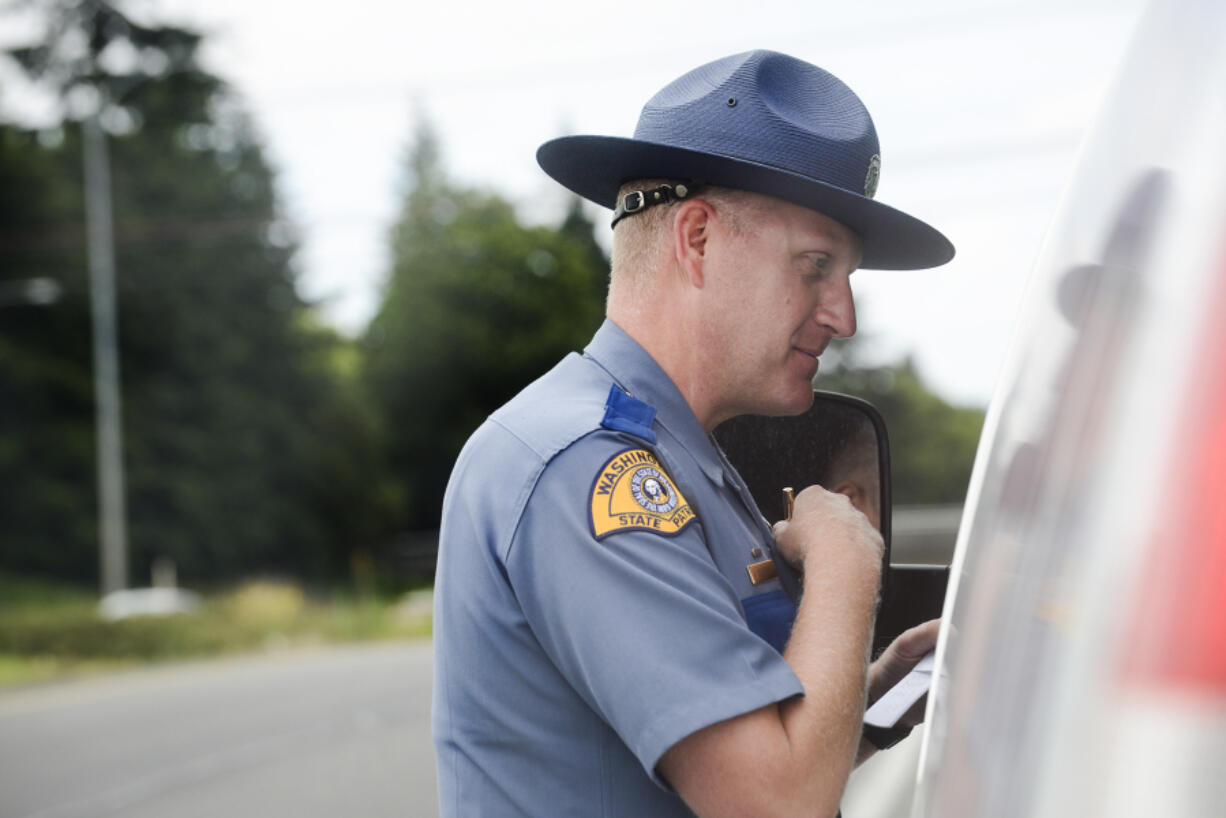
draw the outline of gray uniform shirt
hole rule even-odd
[[[677,741],[706,726],[802,693],[801,684],[780,653],[796,609],[775,578],[753,585],[746,565],[772,557],[771,533],[736,473],[703,430],[676,387],[651,357],[617,326],[606,320],[582,356],[573,353],[490,417],[469,440],[455,465],[444,504],[435,592],[435,666],[433,724],[443,816],[662,816],[691,814],[654,770],[662,754]]]

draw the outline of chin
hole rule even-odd
[[[792,416],[799,415],[807,411],[814,403],[814,392],[811,384],[806,382],[803,387],[799,387],[785,395],[776,396],[774,400],[769,401],[769,407],[765,408],[768,402],[763,400],[764,408],[757,409],[752,413],[770,416]]]
[[[788,415],[798,415],[803,413],[810,409],[814,402],[814,391],[811,382],[806,382],[803,391],[798,394],[792,403],[792,410],[784,413]]]
[[[755,415],[775,417],[800,415],[808,410],[814,402],[814,392],[811,382],[806,379],[792,377],[785,380],[777,380],[773,383],[760,380],[753,384],[743,383],[735,401],[725,405],[729,413],[719,415],[725,419],[742,415]]]

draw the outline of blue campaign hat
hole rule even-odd
[[[687,73],[660,90],[643,108],[633,138],[581,135],[553,139],[538,148],[537,160],[548,175],[578,194],[605,207],[615,208],[620,185],[635,179],[666,178],[739,189],[779,198],[822,213],[854,230],[862,241],[862,267],[877,269],[918,269],[937,266],[953,258],[954,247],[944,235],[924,222],[873,199],[881,167],[880,150],[875,128],[864,104],[843,82],[822,69],[790,56],[766,50],[755,50],[714,61]]]

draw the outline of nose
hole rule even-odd
[[[853,336],[856,330],[856,315],[849,275],[835,276],[826,282],[826,287],[819,300],[813,316],[816,323],[831,332],[834,338],[845,338]]]

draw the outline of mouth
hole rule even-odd
[[[799,364],[803,371],[803,377],[810,381],[815,378],[820,366],[819,354],[824,350],[805,347],[792,347],[793,351],[799,354],[803,363]]]
[[[825,346],[823,345],[820,347],[808,347],[794,346],[793,349],[808,357],[817,360],[824,351]]]

